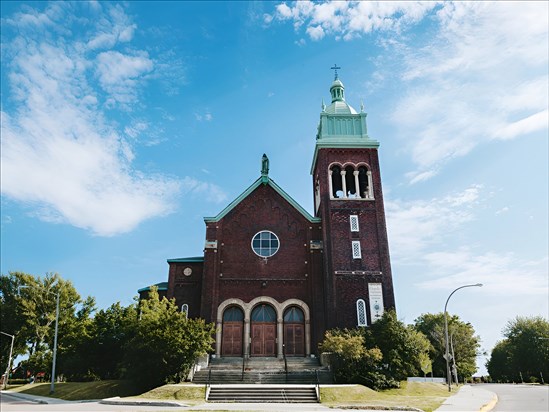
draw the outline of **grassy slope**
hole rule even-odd
[[[439,407],[449,394],[445,385],[433,383],[401,382],[401,388],[378,392],[360,385],[341,386],[327,387],[321,388],[322,403],[331,406],[397,406],[417,408],[429,412]]]
[[[32,395],[43,396],[49,396],[66,400],[79,400],[102,399],[117,396],[129,396],[137,394],[128,381],[113,380],[111,381],[84,382],[77,382],[55,383],[55,394],[49,395],[50,383],[37,383],[20,386],[11,390]]]

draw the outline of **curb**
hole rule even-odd
[[[100,404],[111,405],[139,406],[144,406],[167,407],[188,407],[188,405],[183,403],[172,401],[162,401],[140,400],[124,400],[119,397],[112,397],[114,398],[109,398],[99,401]]]
[[[491,401],[484,405],[480,408],[479,412],[490,412],[496,405],[498,401],[498,399],[497,395],[494,394],[494,395]]]

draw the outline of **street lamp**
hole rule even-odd
[[[8,336],[11,337],[11,345],[10,350],[7,367],[5,377],[3,384],[4,384],[4,389],[6,389],[8,384],[9,374],[11,370],[11,362],[13,350],[14,340],[14,335],[11,335],[7,333],[0,331],[0,333]]]
[[[447,311],[447,306],[450,299],[455,292],[461,289],[469,287],[480,287],[484,286],[480,283],[475,284],[471,284],[462,286],[457,288],[451,292],[446,301],[444,309],[445,333],[445,354],[444,356],[446,361],[447,371],[447,375],[448,389],[451,393],[451,381],[450,364],[449,359],[450,361],[449,348],[448,328]]]

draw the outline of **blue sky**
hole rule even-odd
[[[138,288],[168,279],[167,259],[201,255],[205,238],[203,217],[217,214],[259,176],[263,152],[270,157],[270,176],[312,214],[313,195],[309,173],[322,99],[328,103],[333,64],[338,63],[348,102],[357,109],[364,102],[370,136],[381,142],[380,155],[398,316],[409,324],[422,313],[442,311],[448,294],[459,285],[481,282],[485,287],[462,290],[452,298],[448,310],[474,325],[488,351],[493,347],[507,321],[518,315],[548,315],[548,2],[286,2],[135,2],[2,2],[1,131],[1,272],[20,271],[41,275],[53,271],[72,281],[82,296],[93,295],[101,309],[117,301],[130,304]]]

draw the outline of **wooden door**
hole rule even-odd
[[[284,336],[285,352],[287,356],[304,356],[304,325],[299,323],[284,324]]]
[[[270,323],[252,323],[252,332],[251,355],[254,356],[276,356],[276,324]]]
[[[224,322],[222,332],[222,356],[242,356],[243,330],[243,326],[242,322]]]

